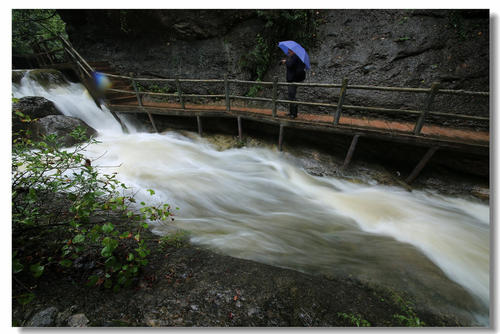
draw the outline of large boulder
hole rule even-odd
[[[70,135],[73,131],[79,127],[85,128],[86,137],[89,138],[96,135],[97,131],[78,118],[62,115],[50,115],[37,120],[31,124],[32,135],[35,140],[40,140],[45,136],[54,134],[58,136],[61,144],[66,147],[78,144],[80,141]]]
[[[29,122],[23,122],[16,112],[20,112],[28,117],[32,120],[45,117],[51,115],[61,115],[62,113],[58,110],[56,108],[52,102],[43,97],[35,96],[28,96],[20,99],[13,103],[12,108],[12,131],[15,137],[17,132],[21,130],[28,130],[29,126]]]
[[[58,136],[63,146],[71,146],[80,142],[69,134],[79,126],[84,128],[87,137],[93,136],[98,132],[80,119],[64,115],[56,108],[52,102],[43,97],[35,96],[29,97],[24,97],[13,103],[12,110],[12,123],[13,137],[16,138],[20,130],[29,131],[29,137],[34,140],[41,140],[45,135],[54,134]],[[18,111],[25,115],[29,116],[32,122],[24,122],[15,112]]]

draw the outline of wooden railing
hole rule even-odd
[[[178,98],[182,108],[185,109],[185,98],[204,98],[225,99],[226,111],[231,112],[231,100],[239,100],[271,102],[273,118],[277,116],[277,103],[331,108],[335,110],[333,123],[338,126],[343,110],[353,110],[373,112],[394,113],[410,114],[419,116],[415,123],[413,132],[418,136],[428,115],[443,116],[451,118],[488,121],[490,117],[475,116],[452,113],[432,111],[431,106],[437,94],[478,96],[488,98],[490,93],[472,91],[443,89],[439,88],[439,83],[433,83],[430,88],[387,87],[379,86],[349,85],[347,77],[343,79],[342,84],[278,82],[276,76],[272,82],[250,81],[230,79],[225,74],[224,79],[183,79],[179,78],[171,79],[149,78],[142,78],[104,73],[103,74],[111,77],[130,80],[135,91],[119,89],[109,89],[115,92],[133,94],[137,96],[139,106],[143,106],[142,97],[146,95]],[[392,92],[401,92],[423,94],[427,95],[426,101],[421,110],[396,109],[343,104],[348,90],[366,90]],[[338,103],[327,103],[294,101],[277,98],[277,87],[291,85],[305,87],[340,88],[340,92],[337,98]],[[230,84],[242,84],[267,86],[272,87],[272,97],[254,97],[234,95],[230,94]],[[224,94],[184,94],[181,87],[182,83],[224,83]],[[137,82],[149,82],[147,81],[161,82],[175,84],[177,92],[173,93],[161,93],[141,90],[137,89]]]
[[[413,131],[414,135],[419,135],[426,119],[429,115],[459,119],[483,121],[489,121],[489,117],[475,116],[456,113],[432,111],[431,107],[436,95],[456,95],[475,96],[489,98],[489,92],[442,89],[439,83],[435,82],[428,88],[389,87],[381,86],[353,85],[348,84],[348,79],[344,78],[340,84],[326,83],[301,83],[279,82],[275,76],[272,82],[239,80],[235,79],[229,79],[226,74],[223,79],[194,79],[172,78],[140,78],[132,76],[117,75],[109,73],[102,73],[109,77],[130,80],[133,91],[121,89],[109,89],[109,91],[134,95],[137,97],[138,105],[143,108],[142,97],[148,95],[152,96],[171,97],[178,99],[182,109],[186,109],[185,104],[185,98],[196,99],[202,98],[225,99],[226,112],[231,112],[231,101],[236,100],[270,102],[272,106],[272,116],[277,117],[277,104],[292,104],[317,107],[325,107],[335,110],[333,124],[338,125],[344,110],[352,110],[369,112],[396,113],[411,115],[418,115]],[[425,94],[427,99],[420,110],[398,109],[344,104],[346,93],[353,90],[365,90],[374,91]],[[329,103],[294,101],[283,99],[278,99],[278,87],[291,85],[300,87],[319,88],[339,88],[339,94],[335,97],[336,103]],[[66,39],[59,35],[51,39],[59,39],[64,47],[49,51],[39,45],[46,45],[47,40],[39,42],[38,48],[44,50],[36,56],[43,58],[41,62],[54,61],[54,55],[63,51],[66,59],[77,65],[80,76],[89,80],[93,79],[94,70]],[[265,86],[272,88],[271,97],[254,97],[235,95],[230,94],[230,84],[256,85]],[[224,91],[220,94],[185,94],[182,90],[182,83],[224,84]],[[138,82],[161,82],[173,84],[176,88],[176,93],[163,93],[140,90],[137,85]]]

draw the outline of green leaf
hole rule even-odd
[[[85,235],[79,234],[75,236],[72,241],[73,244],[77,244],[83,242],[85,239]]]
[[[13,264],[12,262],[13,269],[13,273],[16,274],[20,272],[24,269],[24,266],[20,263],[19,259],[13,259]]]
[[[155,191],[151,189],[147,189],[147,190],[150,194],[151,196],[155,194]]]
[[[108,244],[108,246],[105,246],[101,251],[101,255],[104,257],[109,257],[111,256],[113,251],[112,246],[111,248]]]
[[[131,253],[129,253],[127,259],[129,261],[133,261],[134,259],[134,255]]]
[[[93,276],[90,276],[88,281],[86,285],[90,287],[93,286],[95,286],[98,281],[99,277],[95,275],[91,275]]]
[[[44,269],[44,266],[41,266],[40,263],[38,263],[30,266],[30,270],[35,278],[36,278],[40,277],[43,273]]]
[[[24,294],[17,297],[17,301],[22,305],[24,306],[30,303],[35,297],[34,293],[26,293],[28,294]]]
[[[111,223],[107,223],[102,226],[102,231],[105,233],[109,233],[113,231],[114,227]]]

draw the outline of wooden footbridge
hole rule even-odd
[[[426,123],[426,119],[433,117],[489,122],[489,118],[455,113],[446,113],[431,110],[436,95],[446,94],[452,98],[459,95],[464,95],[481,97],[488,106],[489,92],[441,89],[438,82],[427,88],[385,87],[375,86],[351,85],[345,77],[340,84],[320,83],[296,83],[278,82],[277,77],[271,82],[260,82],[229,79],[227,75],[220,79],[197,79],[142,77],[118,74],[105,62],[89,64],[72,46],[68,41],[59,36],[63,46],[61,50],[49,51],[43,49],[43,43],[37,48],[44,51],[37,55],[42,67],[59,67],[71,64],[96,101],[104,102],[117,120],[121,122],[116,113],[146,114],[154,130],[159,131],[154,118],[161,116],[173,116],[196,117],[199,135],[203,133],[203,119],[213,117],[234,119],[240,139],[243,137],[242,122],[249,120],[271,124],[279,127],[278,148],[282,150],[284,134],[287,128],[304,129],[352,136],[352,140],[344,161],[344,167],[348,167],[360,138],[373,138],[427,147],[427,151],[405,181],[410,184],[417,176],[434,154],[441,148],[487,156],[489,152],[489,132],[454,128]],[[425,102],[419,110],[394,109],[344,104],[346,94],[353,90],[365,90],[387,92],[421,94],[425,95]],[[339,93],[331,99],[336,103],[325,103],[283,100],[278,98],[278,89],[290,85],[295,85],[300,87],[337,89]],[[231,94],[231,86],[236,84],[268,87],[272,93],[267,97],[250,97]],[[328,108],[329,113],[300,113],[296,119],[287,118],[284,111],[278,110],[278,105],[287,105],[292,103],[317,108]],[[209,84],[224,87],[219,94],[185,94],[182,86],[187,84]],[[359,117],[344,114],[347,112],[360,111],[379,114],[413,115],[416,121],[412,122],[376,117]],[[111,87],[104,92],[98,90],[94,84],[94,73],[101,73],[111,80]],[[170,93],[147,90],[151,83],[167,85],[175,88],[175,92]],[[246,101],[265,103],[268,107],[258,108],[244,106]],[[65,65],[61,65],[54,55],[60,51],[64,52]],[[192,103],[201,99],[206,103]]]

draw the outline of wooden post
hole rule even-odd
[[[356,134],[353,138],[350,145],[348,152],[344,161],[343,168],[347,168],[347,167],[352,159],[352,157],[354,153],[360,135]]]
[[[348,79],[347,78],[343,78],[342,85],[339,97],[337,108],[334,119],[334,125],[338,125],[341,116],[343,101],[344,103],[344,99],[346,92],[348,83]]]
[[[182,93],[181,86],[178,76],[176,79],[177,94],[178,92],[179,99],[181,106],[182,109],[185,109],[185,105]]]
[[[436,146],[432,146],[434,147],[430,147],[426,153],[419,162],[411,173],[407,178],[405,181],[408,185],[409,184],[414,181],[433,155],[438,149],[440,147]]]
[[[226,74],[224,74],[224,84],[225,92],[226,110],[228,112],[230,112],[230,105],[229,88],[228,75]]]
[[[283,140],[284,130],[284,124],[280,124],[279,138],[278,147],[279,151],[282,151]]]
[[[131,79],[132,85],[134,89],[138,103],[139,107],[143,107],[141,95],[140,94],[137,87],[136,82],[133,78],[133,73],[129,73]]]
[[[196,116],[197,120],[198,130],[199,136],[202,136],[202,124],[201,117],[198,115]]]
[[[158,130],[155,124],[154,120],[152,116],[143,106],[141,96],[139,92],[137,87],[136,82],[133,77],[133,73],[129,73],[129,75],[131,79],[134,90],[135,91],[138,103],[140,109],[146,112],[155,132],[159,133],[158,132]]]
[[[272,114],[273,118],[275,118],[277,114],[276,102],[277,98],[277,76],[274,76],[273,80],[272,97]]]
[[[430,111],[430,109],[431,105],[434,100],[436,94],[439,89],[439,82],[434,82],[431,87],[426,103],[425,107],[418,119],[415,126],[414,130],[414,134],[416,135],[420,134],[420,132],[423,126],[426,114]]]
[[[238,132],[239,140],[241,141],[243,140],[242,135],[242,127],[241,116],[238,116],[237,118],[238,128]]]

